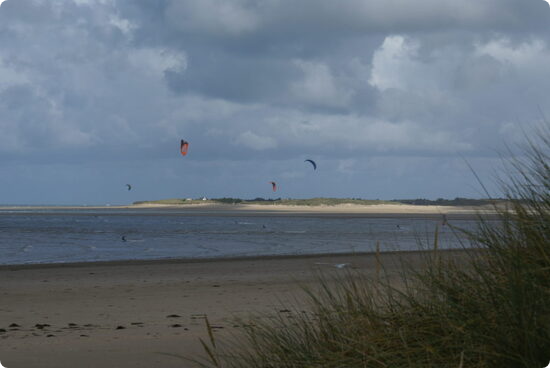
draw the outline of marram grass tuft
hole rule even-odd
[[[478,230],[468,233],[470,241],[465,258],[457,259],[441,256],[440,252],[426,252],[426,264],[421,270],[406,269],[398,282],[385,276],[373,278],[351,272],[335,280],[319,276],[319,290],[305,289],[310,302],[310,313],[295,313],[292,319],[280,317],[266,318],[259,317],[251,322],[242,337],[220,345],[215,343],[212,333],[210,343],[204,343],[207,355],[198,365],[205,367],[252,368],[353,368],[444,367],[461,368],[472,367],[525,368],[546,367],[550,360],[550,169],[549,163],[550,134],[545,134],[538,144],[531,142],[522,159],[512,160],[513,171],[504,185],[508,207],[495,206],[499,221],[489,221],[479,215]]]

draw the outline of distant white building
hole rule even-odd
[[[208,199],[206,197],[202,197],[202,200],[205,201]]]

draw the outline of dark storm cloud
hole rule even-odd
[[[547,5],[541,1],[490,0],[480,1],[471,0],[459,2],[448,0],[427,0],[412,2],[405,0],[351,0],[336,2],[328,0],[303,0],[298,2],[287,0],[258,1],[176,0],[163,1],[166,18],[170,27],[187,35],[202,35],[210,40],[218,38],[228,39],[258,37],[273,40],[278,36],[284,38],[284,42],[292,42],[294,38],[311,39],[315,37],[339,36],[372,32],[389,32],[438,31],[452,29],[469,29],[479,31],[512,31],[545,28],[548,22]]]
[[[280,101],[290,80],[299,76],[299,71],[289,68],[288,62],[266,59],[262,60],[258,59],[243,58],[238,56],[215,52],[194,53],[189,62],[188,67],[185,73],[167,73],[167,79],[170,86],[179,93],[195,93],[231,101],[256,102]]]

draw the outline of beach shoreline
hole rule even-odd
[[[375,215],[392,214],[409,214],[413,215],[430,214],[434,215],[445,214],[464,214],[493,213],[495,209],[491,206],[447,206],[425,205],[391,204],[381,204],[365,205],[349,204],[327,205],[314,205],[310,206],[304,205],[262,204],[227,204],[215,203],[181,204],[177,205],[171,204],[142,203],[144,204],[119,205],[89,206],[14,206],[6,205],[0,206],[0,211],[10,211],[34,210],[38,211],[89,210],[125,210],[154,209],[189,211],[190,213],[199,211],[218,212],[223,213],[227,212],[258,213],[304,213],[321,214],[325,213],[344,214],[371,214]]]
[[[0,268],[0,296],[0,360],[6,367],[121,367],[191,367],[195,366],[174,355],[195,356],[203,352],[198,338],[208,339],[203,318],[207,316],[217,336],[229,336],[242,330],[242,326],[235,322],[236,317],[247,318],[252,314],[269,312],[286,316],[291,307],[307,311],[302,286],[316,287],[319,273],[326,275],[338,275],[352,270],[376,277],[377,261],[391,275],[402,271],[402,261],[415,266],[422,264],[425,252],[397,252],[376,254],[339,254],[309,256],[261,257],[242,259],[196,261],[140,261],[63,265],[33,265],[21,267],[4,266]],[[465,251],[456,250],[441,252],[450,257],[461,257]]]
[[[283,261],[291,259],[325,258],[344,257],[375,257],[376,251],[356,252],[350,252],[330,253],[301,254],[263,255],[237,256],[198,258],[173,258],[116,260],[98,261],[66,262],[36,263],[14,264],[8,264],[0,265],[0,272],[5,271],[35,270],[40,269],[71,268],[102,267],[148,266],[176,265],[193,264],[225,263],[245,261],[246,262],[269,261]],[[387,250],[379,252],[380,255],[384,254],[392,256],[406,256],[412,254],[422,253],[430,250]],[[462,251],[461,249],[446,249],[444,248],[437,251],[447,253]]]

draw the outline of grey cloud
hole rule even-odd
[[[189,66],[184,73],[166,73],[169,86],[178,94],[195,93],[211,98],[219,98],[239,103],[261,103],[286,108],[294,106],[313,111],[343,111],[352,107],[362,110],[373,105],[374,92],[368,81],[370,70],[369,64],[358,56],[352,56],[347,60],[289,58],[285,59],[272,59],[237,56],[217,53],[206,56],[201,53],[194,53],[190,49]]]
[[[548,26],[549,19],[547,5],[542,1],[519,2],[512,0],[458,1],[446,0],[428,0],[413,2],[405,0],[350,0],[335,2],[328,0],[306,0],[298,2],[285,0],[255,1],[236,0],[223,2],[192,0],[172,0],[167,4],[166,12],[168,21],[174,29],[186,32],[204,33],[205,35],[225,38],[244,37],[251,34],[261,35],[265,33],[278,35],[288,40],[291,34],[295,37],[306,39],[318,36],[325,37],[336,34],[340,36],[370,32],[389,32],[393,33],[467,28],[478,30],[531,30]]]
[[[235,37],[244,33],[248,33],[253,31],[257,28],[258,16],[254,10],[250,6],[250,2],[237,0],[227,1],[208,0],[194,1],[183,0],[183,1],[171,0],[168,4],[166,11],[166,18],[172,27],[183,32],[198,33],[204,33],[215,36],[226,36]]]
[[[459,155],[487,163],[504,141],[514,141],[522,130],[542,121],[537,105],[545,112],[550,111],[547,97],[550,91],[549,8],[542,0],[466,1],[350,0],[336,3],[328,0],[208,1],[174,0],[144,1],[7,0],[0,9],[0,159],[4,164],[41,166],[36,171],[47,177],[47,168],[57,164],[66,179],[73,170],[91,179],[95,170],[108,176],[128,165],[127,176],[137,175],[143,162],[143,171],[167,181],[183,181],[178,165],[194,171],[192,183],[197,194],[204,187],[215,193],[230,195],[215,185],[217,172],[229,183],[241,176],[253,183],[255,165],[262,166],[257,184],[230,188],[243,197],[280,175],[284,185],[302,188],[288,194],[305,195],[309,183],[293,162],[302,163],[305,155],[318,157],[323,167],[360,182],[368,169],[395,181],[410,175],[413,167],[429,177],[432,169],[449,184],[457,167],[447,163]],[[360,192],[360,185],[343,183],[327,175],[324,193],[337,195],[338,184],[345,193]],[[187,161],[173,161],[180,137],[192,142]],[[379,179],[372,193],[382,197],[388,184]],[[27,178],[25,171],[14,168],[10,173]],[[172,183],[166,193],[177,193],[177,185]],[[417,189],[426,183],[419,179],[412,186]],[[395,186],[395,195],[408,192]],[[44,178],[44,185],[52,185],[53,179]],[[89,169],[74,169],[84,162]],[[144,186],[155,188],[152,180]],[[100,169],[110,161],[110,169]]]
[[[170,110],[177,102],[165,84],[165,71],[180,71],[186,67],[185,55],[182,51],[163,48],[143,47],[134,46],[132,38],[132,23],[120,17],[111,1],[98,6],[80,5],[66,1],[36,3],[21,1],[12,9],[6,6],[14,1],[10,1],[3,5],[0,13],[6,22],[0,23],[0,28],[9,30],[11,37],[4,40],[0,53],[0,91],[4,98],[0,102],[2,139],[11,143],[3,145],[4,150],[26,150],[31,153],[40,150],[79,146],[86,149],[91,157],[101,151],[119,146],[147,148],[152,140],[165,140],[170,127]],[[22,18],[18,9],[31,9],[23,12]],[[35,16],[43,20],[35,22]]]
[[[274,101],[281,100],[281,96],[290,81],[299,75],[298,71],[288,65],[288,61],[274,60],[259,58],[249,58],[226,54],[222,52],[204,52],[198,51],[189,55],[189,68],[183,73],[168,73],[167,78],[170,86],[179,93],[195,93],[214,98],[220,98],[233,101],[256,102],[269,100]]]

